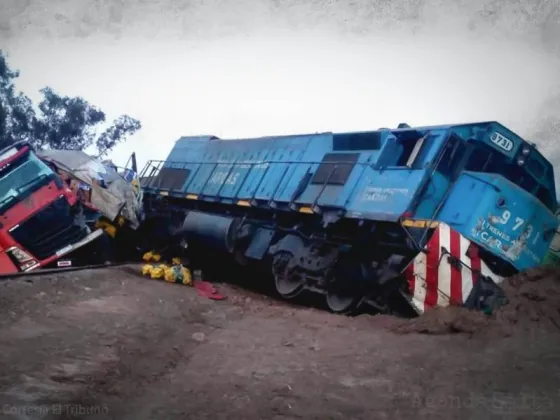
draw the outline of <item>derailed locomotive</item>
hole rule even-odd
[[[463,305],[480,308],[490,304],[483,298],[506,277],[540,264],[557,229],[557,204],[553,167],[534,146],[497,122],[474,123],[413,128],[402,123],[397,128],[363,132],[279,136],[250,139],[221,140],[214,136],[184,137],[178,140],[166,160],[148,162],[141,174],[147,220],[168,228],[173,236],[209,252],[225,252],[234,256],[241,265],[259,261],[270,265],[278,293],[286,299],[296,298],[305,289],[325,294],[327,306],[335,313],[348,313],[366,303],[385,313],[392,313],[404,298],[418,314],[434,306]]]

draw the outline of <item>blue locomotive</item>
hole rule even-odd
[[[472,306],[481,305],[484,295],[506,277],[540,264],[557,229],[557,203],[553,167],[534,146],[497,122],[415,127],[401,124],[395,129],[382,128],[377,131],[279,136],[250,139],[221,140],[213,136],[183,137],[177,140],[166,161],[149,161],[141,174],[147,218],[160,221],[196,249],[229,253],[242,265],[255,260],[270,265],[278,293],[289,300],[307,289],[324,294],[329,308],[335,313],[348,313],[365,303],[390,314],[404,298],[419,314],[428,308],[453,304]]]

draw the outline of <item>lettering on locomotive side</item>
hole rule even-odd
[[[495,132],[491,135],[490,139],[493,143],[499,147],[507,152],[509,152],[513,149],[514,145],[513,141],[504,136],[497,132]]]
[[[511,242],[511,237],[507,233],[500,230],[496,227],[491,224],[487,221],[483,221],[483,225],[482,228],[486,231],[481,233],[485,233],[489,231],[489,232],[493,234],[497,237],[507,242]]]
[[[256,164],[252,167],[255,169],[267,169],[269,167],[269,163],[258,163],[260,164]]]
[[[238,182],[239,174],[240,173],[236,172],[229,174],[229,171],[219,171],[214,173],[208,183],[211,184],[223,185],[221,184],[230,185],[234,185]]]
[[[409,195],[409,190],[405,188],[392,188],[370,187],[366,187],[361,197],[362,201],[367,201],[384,202],[392,198],[396,194]]]
[[[525,219],[518,217],[512,218],[511,212],[506,209],[500,217],[489,216],[489,220],[479,219],[478,223],[472,230],[473,237],[490,248],[500,251],[510,259],[514,261],[520,259],[522,252],[537,263],[540,263],[540,259],[529,247],[529,242],[535,246],[540,235],[539,232],[532,237],[535,228],[530,224],[525,224]],[[496,225],[506,226],[509,233],[497,227]],[[511,233],[519,232],[513,238]]]

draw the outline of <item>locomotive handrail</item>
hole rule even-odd
[[[162,169],[163,164],[165,168],[174,169],[187,169],[186,165],[197,165],[196,174],[203,165],[220,165],[236,167],[243,166],[248,166],[245,169],[251,170],[260,165],[268,165],[264,168],[267,172],[271,164],[283,164],[290,165],[294,164],[303,165],[319,165],[323,163],[327,164],[342,165],[358,165],[362,167],[368,167],[375,170],[375,165],[370,162],[348,161],[343,160],[337,161],[320,161],[272,160],[248,161],[226,162],[218,160],[216,161],[177,161],[155,160],[149,160],[144,167],[140,174],[139,178],[146,177],[146,173],[151,167],[152,171],[146,178],[150,178],[156,177],[158,172]],[[413,171],[416,169],[400,166],[390,166],[382,168],[385,170],[404,170]],[[210,178],[208,176],[207,182]],[[160,188],[164,190],[167,188]],[[425,168],[421,168],[423,171]]]
[[[457,180],[455,179],[451,180],[447,188],[434,212],[430,218],[428,223],[418,243],[422,244],[426,238],[432,224],[440,210],[444,204]],[[433,176],[441,163],[444,156],[447,151],[447,146],[452,138],[450,133],[450,135],[448,135],[444,144],[441,148],[435,160],[431,162],[430,169],[431,169],[428,182],[432,182]],[[459,146],[455,145],[455,149]]]
[[[289,160],[283,161],[281,160],[257,161],[250,162],[246,161],[240,161],[226,162],[218,160],[216,161],[177,161],[155,160],[149,160],[144,167],[140,174],[139,178],[144,178],[151,167],[152,171],[146,178],[153,178],[158,174],[153,172],[158,172],[162,169],[162,163],[166,168],[173,169],[187,169],[186,165],[198,165],[196,173],[202,165],[221,165],[234,167],[247,166],[247,168],[241,168],[250,170],[261,165],[268,165],[263,169],[268,169],[273,164],[283,164],[290,165],[294,164],[307,165],[318,165],[322,164],[339,165],[357,165],[374,169],[374,165],[370,162],[348,161],[344,160],[336,161],[301,161]],[[387,169],[413,170],[412,169],[404,167],[388,167]],[[174,165],[180,165],[179,167]]]
[[[225,162],[220,160],[204,161],[179,161],[157,160],[149,160],[144,167],[140,175],[140,179],[144,177],[146,172],[152,169],[148,180],[142,180],[141,184],[147,183],[156,178],[163,165],[164,167],[172,169],[185,169],[189,165],[196,165],[196,169],[194,173],[197,174],[203,165],[214,165],[214,169],[209,173],[203,185],[200,189],[200,195],[204,196],[203,192],[211,178],[211,175],[219,165],[229,167],[228,178],[235,167],[246,166],[246,172],[242,182],[238,185],[243,185],[252,170],[257,166],[262,165],[266,165],[265,170],[252,194],[249,201],[253,201],[272,164],[286,164],[281,178],[283,179],[291,164],[312,165],[320,165],[323,163],[333,165],[329,175],[321,185],[321,190],[313,202],[312,208],[316,208],[319,199],[339,165],[358,165],[362,167],[369,167],[375,170],[375,165],[370,162],[360,162],[343,160],[337,161],[302,161],[262,160],[249,162],[245,161],[239,161]],[[386,170],[396,169],[412,171],[412,168],[395,166],[383,168]],[[415,241],[405,228],[406,233],[418,250],[422,247]],[[279,182],[274,192],[270,197],[275,197],[283,182]],[[188,186],[182,190],[187,190],[195,176],[192,176]],[[157,189],[171,191],[171,188],[165,188],[157,187]],[[274,201],[273,198],[269,199],[269,205]],[[148,185],[143,185],[143,188],[152,188]],[[222,185],[218,194],[224,186]]]
[[[350,161],[346,161],[342,160],[338,161],[312,161],[290,160],[275,160],[230,162],[220,161],[176,161],[154,160],[149,160],[145,166],[141,173],[142,174],[147,170],[147,166],[150,165],[155,168],[156,167],[152,163],[156,162],[161,164],[162,163],[173,165],[208,165],[212,164],[219,165],[247,165],[251,166],[256,165],[279,164],[307,164],[311,165],[316,164],[348,164],[375,167],[375,164],[370,162]],[[406,166],[390,165],[388,166],[384,166],[380,169],[387,170],[406,170],[410,171],[427,169],[425,168],[420,168],[414,169]],[[177,167],[172,167],[172,169],[177,169]]]
[[[319,165],[323,163],[334,165],[338,168],[338,165],[357,165],[369,167],[373,169],[373,165],[369,162],[341,161],[282,161],[278,160],[270,161],[256,161],[252,162],[242,161],[225,162],[221,161],[195,161],[191,162],[187,161],[181,161],[149,160],[144,167],[140,174],[139,178],[147,178],[149,179],[140,181],[144,183],[150,179],[157,177],[158,173],[163,169],[162,164],[167,168],[172,169],[188,169],[186,165],[198,165],[196,174],[202,165],[213,165],[216,167],[219,165],[230,166],[228,176],[229,176],[235,167],[248,166],[245,168],[241,168],[249,171],[260,165],[266,165],[265,174],[261,179],[261,183],[272,164],[280,164],[291,165],[295,164],[308,165]],[[211,177],[209,175],[200,191],[203,191]],[[152,169],[147,177],[145,173]],[[163,190],[170,190],[167,188],[159,188]],[[215,169],[209,173],[213,173]],[[150,188],[148,185],[144,187]]]
[[[264,172],[252,192],[249,202],[254,201],[262,183],[266,178],[269,170],[275,164],[283,164],[285,165],[280,182],[278,182],[273,193],[268,201],[268,206],[272,206],[274,198],[280,189],[286,174],[293,164],[308,165],[320,165],[324,163],[332,165],[329,175],[321,185],[321,189],[314,200],[312,207],[316,209],[318,201],[323,193],[336,170],[342,165],[358,165],[361,167],[369,167],[373,169],[373,165],[369,162],[360,162],[343,160],[339,161],[289,161],[275,160],[266,161],[262,160],[250,162],[244,161],[234,160],[230,162],[225,162],[220,160],[212,161],[200,161],[196,162],[180,161],[149,160],[144,167],[140,175],[142,188],[153,188],[173,193],[174,188],[164,188],[157,186],[150,186],[151,182],[156,179],[163,167],[171,169],[188,169],[187,166],[191,165],[196,165],[195,175],[205,165],[214,165],[214,168],[210,171],[198,193],[199,197],[218,197],[224,186],[225,181],[227,180],[235,168],[239,169],[241,167],[246,170],[242,181],[239,185],[239,189],[244,184],[252,170],[257,166],[266,165]],[[220,164],[229,169],[223,183],[215,194],[207,195],[203,193],[205,189],[212,177],[215,170]],[[186,186],[180,189],[183,191],[188,191],[191,184],[196,177],[192,175]],[[145,180],[145,174],[150,170],[150,175]],[[289,206],[293,206],[293,199],[289,202]]]
[[[234,168],[246,166],[246,173],[239,187],[243,185],[251,171],[257,166],[266,165],[265,170],[251,196],[250,201],[254,201],[261,184],[265,180],[269,170],[273,164],[286,164],[281,179],[283,179],[291,165],[295,164],[306,165],[320,165],[323,163],[333,165],[328,177],[322,184],[321,190],[315,199],[312,208],[316,208],[318,201],[336,170],[342,165],[357,165],[374,169],[374,165],[369,162],[342,161],[284,161],[278,160],[262,161],[264,160],[250,162],[235,160],[231,162],[217,161],[202,161],[195,162],[183,161],[149,160],[144,167],[139,178],[144,178],[147,171],[151,168],[153,169],[147,179],[140,181],[142,188],[155,188],[173,193],[173,188],[151,187],[150,184],[156,178],[163,166],[170,169],[188,169],[187,165],[197,165],[196,174],[203,165],[214,165],[214,169],[209,173],[199,191],[201,196],[205,196],[204,191],[214,172],[218,165],[229,167],[227,175],[224,179],[224,181],[228,179]],[[283,181],[279,181],[268,203],[271,205]],[[181,189],[188,191],[190,184],[195,178],[193,175],[186,187]],[[214,197],[218,197],[224,185],[222,184],[217,193],[210,196]],[[292,200],[289,205],[293,205]]]
[[[374,167],[374,166],[371,162],[348,161],[340,160],[342,161],[323,161],[325,160],[318,161],[284,160],[271,160],[249,161],[232,161],[234,162],[216,160],[208,161],[179,161],[157,160],[149,160],[143,169],[142,173],[145,171],[147,166],[156,162],[161,164],[162,163],[173,165],[201,165],[205,164],[234,165],[248,165],[252,166],[254,165],[277,164],[319,164],[323,163],[330,164],[357,164]],[[395,168],[405,169],[406,167],[395,166]]]
[[[273,193],[271,195],[271,200],[269,200],[269,207],[273,200],[273,199],[276,195],[282,184],[287,172],[290,167],[291,166],[287,165],[286,166],[283,171],[281,178],[280,176],[281,181],[277,183]],[[260,182],[259,184],[253,193],[253,200],[256,193],[257,190],[258,192],[258,187],[260,186]],[[246,175],[247,177],[250,171],[249,172],[248,170]],[[261,180],[261,182],[265,177],[264,175]],[[243,185],[244,181],[243,182],[239,185]]]
[[[323,193],[331,179],[334,173],[338,167],[335,163],[331,170],[328,177],[325,180],[322,185],[322,187],[320,191],[317,195],[313,202],[312,209],[316,207],[319,199]]]
[[[209,173],[198,193],[199,197],[218,197],[224,185],[221,185],[217,193],[208,195],[203,193],[216,168],[221,165],[228,168],[228,172],[223,181],[227,180],[235,168],[246,169],[245,174],[241,183],[239,183],[239,189],[244,184],[252,170],[259,166],[263,166],[264,171],[252,193],[248,201],[253,202],[256,198],[256,196],[262,183],[266,178],[271,167],[276,164],[284,164],[285,166],[281,179],[283,179],[290,168],[290,165],[298,164],[311,166],[325,164],[333,165],[328,176],[321,185],[321,189],[315,198],[311,208],[316,208],[319,199],[326,188],[333,175],[340,166],[345,165],[349,165],[358,166],[364,168],[368,167],[375,170],[375,165],[368,161],[364,162],[344,160],[333,161],[269,160],[248,161],[242,160],[225,161],[219,160],[191,161],[149,160],[145,165],[139,176],[142,188],[152,188],[173,193],[174,188],[167,188],[159,186],[149,186],[157,177],[163,168],[174,169],[189,169],[188,166],[196,166],[193,176],[189,176],[190,179],[185,187],[181,188],[181,192],[188,191],[190,186],[203,166],[211,165],[215,166]],[[281,186],[282,181],[277,183],[274,193],[268,201],[268,205],[271,206],[277,193]],[[411,171],[415,169],[407,167],[396,166],[394,167],[387,167],[384,169],[406,170]],[[293,205],[293,200],[290,200],[289,206]],[[146,172],[150,173],[146,178]]]
[[[214,164],[214,167],[210,172],[203,185],[200,190],[202,194],[208,183],[211,178],[212,173],[216,170],[218,164]],[[195,177],[191,178],[194,179],[194,178]]]
[[[270,165],[265,168],[265,171],[262,176],[253,192],[251,197],[251,201],[255,200],[256,195],[264,179],[266,179],[270,166]],[[247,171],[248,174],[251,171]]]

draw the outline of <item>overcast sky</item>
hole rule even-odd
[[[8,52],[10,66],[22,70],[18,87],[35,100],[39,89],[47,85],[65,95],[79,95],[106,111],[110,118],[126,113],[141,120],[144,128],[110,156],[123,165],[131,151],[135,150],[142,165],[147,159],[164,159],[177,138],[184,135],[213,134],[223,138],[331,131],[365,130],[395,126],[400,122],[421,125],[496,119],[540,146],[544,153],[554,156],[553,133],[560,133],[560,27],[559,0],[463,0],[342,0],[229,0],[104,0],[0,0],[0,47]]]

